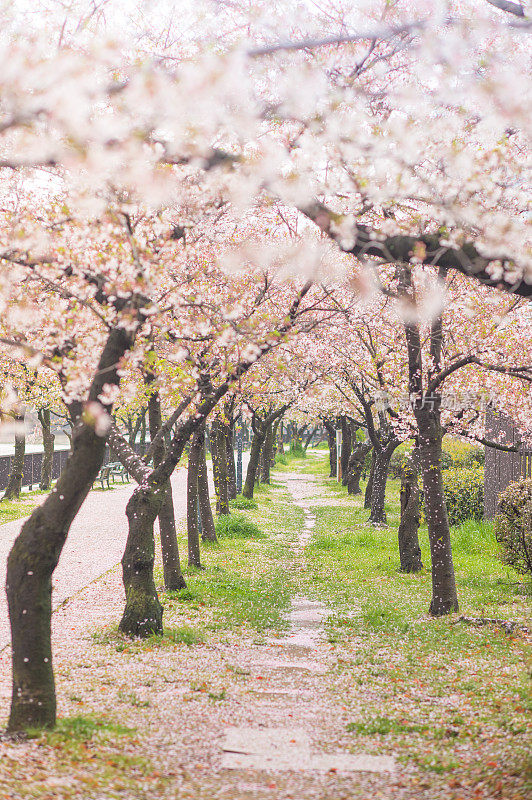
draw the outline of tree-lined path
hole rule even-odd
[[[1,6],[0,91],[0,426],[8,423],[15,450],[1,470],[0,520],[29,512],[23,482],[47,493],[24,521],[0,527],[0,569],[8,599],[0,601],[0,793],[12,800],[176,799],[271,800],[523,800],[527,772],[529,624],[526,617],[532,571],[532,220],[529,214],[532,0],[353,0],[349,3],[278,0],[146,4],[146,0],[43,2]],[[129,487],[93,490],[108,451],[132,480]],[[242,486],[235,461],[245,442],[251,448]],[[67,463],[53,455],[60,431],[71,443]],[[42,460],[24,452],[29,439],[43,442]],[[484,500],[484,485],[497,494],[498,510]]]
[[[259,527],[240,538],[221,537],[218,544],[205,546],[204,570],[186,569],[187,590],[163,595],[166,636],[131,641],[116,632],[123,604],[119,567],[111,570],[75,596],[54,614],[54,653],[59,692],[59,729],[29,746],[0,742],[0,788],[15,798],[29,798],[38,782],[44,798],[90,800],[96,795],[116,797],[253,800],[258,797],[330,800],[380,798],[384,800],[483,799],[523,800],[522,761],[526,744],[526,712],[520,695],[525,639],[490,627],[477,629],[447,618],[434,620],[426,612],[430,574],[399,575],[394,530],[367,526],[361,498],[352,498],[331,478],[323,451],[318,458],[297,459],[273,471],[272,484],[255,492],[257,507],[239,513]],[[468,611],[478,607],[466,553],[457,549],[457,577]],[[0,686],[0,711],[8,712],[9,680],[3,673]],[[390,516],[396,514],[396,486],[391,482],[387,505]],[[526,614],[526,605],[514,605],[512,617]],[[420,536],[424,554],[427,546],[425,529]],[[91,758],[77,759],[81,747]],[[8,666],[5,650],[0,662]]]

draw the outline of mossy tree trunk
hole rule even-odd
[[[25,418],[24,414],[15,416],[15,451],[11,461],[10,472],[3,499],[8,500],[20,497],[23,478],[25,449],[26,443],[25,430],[24,426],[25,422]]]
[[[202,430],[196,431],[192,438],[189,451],[187,475],[187,526],[188,560],[189,566],[193,566],[197,568],[201,568],[200,538],[198,520],[199,501],[198,488],[198,482],[199,466],[203,444],[202,440],[203,436]]]
[[[171,482],[169,479],[161,490],[162,496],[158,516],[165,590],[176,591],[187,586],[182,571],[178,544]],[[153,386],[155,379],[154,373],[147,372],[145,378],[147,388],[151,390],[148,402],[148,418],[151,442],[154,442],[162,426],[162,417],[159,393]],[[166,450],[163,439],[153,448],[153,463],[156,468],[164,459]]]
[[[155,557],[154,524],[161,511],[171,473],[169,468],[163,478],[159,477],[162,466],[167,464],[168,453],[160,466],[152,469],[140,458],[113,426],[109,435],[109,441],[121,462],[139,484],[133,493],[126,507],[126,513],[128,521],[128,536],[122,562],[122,570],[126,601],[119,629],[127,635],[134,637],[147,637],[154,633],[159,634],[163,632],[162,609],[158,598],[153,574]],[[177,462],[192,431],[187,430],[180,439]],[[163,440],[163,430],[159,431],[155,440],[156,446]]]
[[[31,728],[54,727],[56,718],[55,683],[52,664],[51,633],[51,610],[52,576],[57,564],[71,524],[92,486],[102,464],[105,451],[105,440],[95,433],[94,427],[82,420],[82,407],[80,403],[70,405],[70,412],[75,422],[73,432],[72,451],[57,483],[56,490],[51,492],[23,525],[8,557],[6,586],[12,639],[12,698],[8,729],[12,732]],[[117,369],[122,357],[132,345],[133,337],[121,328],[111,330],[100,359],[96,376],[92,382],[88,395],[89,402],[98,402],[104,383],[118,385],[119,379]]]
[[[412,457],[401,471],[400,507],[401,511],[398,539],[400,559],[400,567],[402,572],[411,573],[420,571],[423,567],[418,535],[420,520],[420,500],[417,471]]]
[[[55,437],[51,430],[51,413],[49,408],[40,408],[37,412],[39,421],[42,429],[43,447],[43,454],[41,466],[41,475],[39,487],[41,491],[46,491],[50,489],[52,484],[53,464],[54,447]]]
[[[126,595],[126,605],[119,626],[119,630],[129,636],[145,638],[153,634],[162,634],[163,630],[162,611],[154,581],[153,572],[155,555],[154,532],[154,524],[159,512],[165,492],[164,486],[157,491],[139,485],[135,490],[126,507],[126,514],[129,526],[127,543],[122,560],[123,581]]]

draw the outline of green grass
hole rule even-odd
[[[387,717],[378,716],[363,722],[353,722],[347,723],[346,728],[347,732],[353,732],[361,736],[386,735],[393,733],[413,733],[424,732],[428,730],[429,726],[425,724],[412,724],[401,721],[394,720]]]
[[[284,612],[289,608],[291,596],[294,590],[289,567],[292,557],[289,541],[295,538],[303,518],[302,510],[294,508],[286,493],[274,479],[270,485],[255,486],[253,506],[217,519],[218,543],[205,543],[202,556],[203,569],[185,568],[187,588],[175,593],[162,593],[165,624],[187,624],[204,630],[217,631],[247,629],[260,632],[285,628]],[[179,544],[183,552],[187,550],[184,536]],[[162,575],[157,571],[156,579],[161,581]]]
[[[20,499],[10,500],[0,500],[0,524],[16,520],[30,515],[38,504],[36,499],[48,493],[38,490],[21,493]]]
[[[60,797],[66,800],[91,800],[95,797],[147,797],[144,792],[139,793],[139,785],[148,779],[150,787],[150,796],[163,796],[168,782],[166,776],[159,776],[149,758],[138,754],[139,739],[137,729],[119,723],[105,716],[88,715],[59,718],[55,729],[50,731],[32,730],[27,731],[31,749],[24,759],[20,753],[21,744],[13,754],[7,752],[3,755],[2,766],[7,772],[2,772],[0,779],[6,774],[11,776],[8,784],[2,779],[2,786],[6,797],[29,798],[43,798]]]
[[[265,535],[254,522],[243,515],[234,513],[227,515],[220,515],[216,521],[215,526],[217,536],[227,538],[263,538]]]
[[[43,736],[43,742],[54,747],[61,745],[70,745],[81,742],[85,743],[97,736],[100,740],[122,736],[130,736],[135,733],[135,729],[127,727],[103,717],[77,715],[58,719],[56,728],[52,731],[36,731],[28,730],[27,735],[31,738]]]
[[[286,472],[297,468],[307,460],[307,454],[302,448],[295,451],[287,448],[283,454],[277,454],[275,458],[275,468],[281,472]]]
[[[375,528],[367,523],[369,512],[363,508],[363,496],[348,499],[346,489],[328,476],[328,459],[313,458],[298,464],[298,469],[318,477],[321,500],[312,510],[316,517],[315,536],[306,549],[306,569],[300,576],[299,591],[327,604],[332,611],[325,628],[337,660],[335,689],[340,704],[354,717],[346,725],[356,747],[368,747],[362,742],[357,746],[356,737],[370,738],[376,752],[395,753],[400,760],[413,764],[436,780],[456,770],[467,780],[495,780],[493,763],[512,775],[522,774],[526,764],[530,650],[523,635],[507,635],[495,625],[476,627],[458,619],[458,614],[433,620],[428,614],[431,592],[430,557],[426,525],[419,532],[424,569],[416,575],[400,574],[397,538],[399,519],[399,481],[388,480],[386,498],[388,528]],[[460,612],[467,617],[526,620],[530,584],[499,562],[492,523],[469,520],[451,530]],[[472,756],[464,760],[460,747],[471,748]]]
[[[258,507],[256,501],[251,498],[247,498],[240,494],[235,498],[230,501],[230,507],[238,509],[255,509]]]
[[[189,646],[202,643],[205,639],[204,632],[185,624],[177,627],[165,625],[163,635],[153,634],[148,637],[131,639],[120,632],[117,627],[94,630],[91,634],[93,641],[99,644],[113,646],[117,652],[132,653],[155,648],[170,647],[183,644]],[[180,593],[168,593],[168,597],[177,597]]]

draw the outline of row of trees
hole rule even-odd
[[[167,586],[182,583],[172,512],[170,477],[191,442],[190,509],[200,492],[204,424],[213,420],[219,511],[227,510],[224,451],[230,438],[232,392],[237,390],[250,410],[255,437],[244,494],[252,494],[259,452],[270,447],[274,425],[286,408],[307,403],[311,418],[344,414],[355,405],[375,451],[370,510],[375,523],[383,519],[383,474],[395,441],[414,435],[423,475],[433,570],[432,614],[448,613],[458,607],[440,470],[444,388],[462,374],[482,384],[484,372],[523,387],[530,377],[530,360],[511,351],[507,330],[528,348],[529,314],[516,299],[530,297],[530,242],[525,190],[528,106],[510,101],[527,82],[526,46],[529,27],[512,3],[382,3],[331,15],[289,2],[220,5],[212,18],[198,5],[178,32],[174,16],[158,8],[149,19],[136,4],[118,21],[92,4],[73,4],[65,19],[48,15],[43,36],[23,12],[2,11],[6,70],[2,78],[0,133],[3,202],[0,210],[1,338],[5,358],[30,370],[36,385],[57,387],[72,427],[72,451],[54,490],[25,523],[9,557],[7,586],[13,645],[13,688],[10,730],[55,723],[55,694],[50,636],[51,580],[70,527],[102,464],[107,440],[138,484],[127,506],[129,536],[123,563],[126,603],[121,629],[134,635],[161,627],[161,609],[153,583],[154,521],[160,519]],[[147,406],[151,441],[148,460],[138,457],[112,416]],[[446,330],[442,286],[474,298],[461,306],[464,321],[478,318],[478,327]],[[4,413],[16,412],[22,386],[9,377],[1,400]],[[390,406],[376,410],[375,390],[392,394]],[[475,419],[449,411],[450,422],[470,428]],[[412,399],[402,412],[397,401],[405,392]],[[191,529],[191,560],[198,537]]]

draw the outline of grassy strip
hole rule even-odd
[[[160,596],[164,605],[166,624],[173,626],[185,623],[200,631],[251,630],[261,633],[269,629],[280,629],[286,625],[282,615],[289,606],[293,588],[287,574],[291,556],[289,541],[295,538],[303,517],[302,512],[293,509],[290,497],[277,483],[271,486],[262,485],[256,488],[254,503],[244,503],[238,500],[233,504],[240,510],[218,520],[218,543],[203,543],[203,569],[185,568],[187,588],[177,593],[164,593]],[[181,552],[186,553],[186,541],[183,533],[179,543]],[[155,577],[162,583],[162,575],[159,571]]]
[[[135,729],[116,722],[105,716],[90,715],[86,716],[78,715],[60,719],[54,731],[28,731],[28,738],[32,740],[25,753],[24,762],[25,778],[21,777],[20,754],[3,754],[0,770],[0,791],[7,789],[8,793],[1,796],[13,798],[42,798],[46,800],[59,797],[63,800],[77,800],[81,797],[134,797],[145,800],[152,797],[163,796],[168,780],[155,771],[149,760],[136,754],[135,750],[139,743]],[[4,781],[4,775],[9,777]]]
[[[421,768],[421,785],[433,788],[435,796],[458,797],[462,788],[481,781],[497,796],[515,798],[524,797],[526,776],[529,772],[527,727],[530,699],[527,669],[531,653],[527,640],[519,634],[509,636],[495,626],[473,627],[453,616],[434,620],[426,615],[430,600],[430,563],[426,528],[419,529],[425,569],[415,576],[398,573],[397,529],[399,521],[399,481],[389,481],[387,489],[388,529],[367,525],[368,511],[364,509],[362,497],[350,498],[334,479],[329,479],[326,460],[314,458],[294,464],[301,471],[316,475],[320,483],[321,504],[312,509],[316,515],[315,537],[306,550],[307,570],[301,576],[301,591],[327,603],[331,609],[326,631],[337,656],[334,690],[346,711],[346,746],[371,752],[396,754],[401,760]],[[529,585],[499,562],[491,524],[470,521],[451,530],[461,613],[469,617],[526,620]]]
[[[20,498],[15,500],[0,500],[0,525],[12,521],[29,516],[39,503],[37,499],[48,493],[38,490],[22,493]]]

